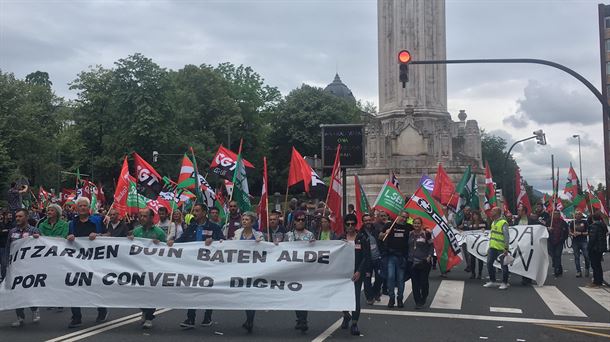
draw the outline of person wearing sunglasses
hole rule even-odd
[[[289,242],[302,241],[308,241],[312,242],[315,241],[315,237],[313,233],[306,229],[306,212],[299,210],[294,212],[293,217],[294,230],[287,233],[286,232],[285,241]],[[307,319],[308,315],[308,311],[296,311],[297,323],[294,329],[304,332],[308,330]]]
[[[343,311],[343,319],[341,329],[347,329],[351,320],[350,334],[359,336],[360,332],[357,324],[359,319],[361,307],[361,293],[363,282],[366,276],[371,273],[371,254],[369,238],[368,234],[362,229],[356,232],[357,218],[356,214],[346,214],[344,220],[345,234],[345,240],[354,246],[355,250],[355,264],[352,279],[355,289],[355,309],[351,314],[347,311]],[[371,225],[369,222],[367,225]]]

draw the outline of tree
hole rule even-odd
[[[287,177],[292,147],[296,147],[303,156],[321,155],[321,124],[335,124],[356,123],[360,122],[361,110],[356,104],[345,100],[323,91],[324,89],[303,84],[300,88],[291,91],[278,105],[270,122],[270,153],[274,158],[269,160],[271,166],[269,170],[270,183],[274,190],[269,191],[283,191]]]
[[[482,138],[481,142],[482,148],[482,153],[483,163],[488,162],[494,179],[497,185],[497,188],[501,188],[506,201],[510,204],[509,206],[512,211],[515,203],[515,171],[518,166],[511,154],[506,160],[506,153],[507,143],[503,138],[482,132]],[[505,162],[506,161],[506,169],[504,169]]]

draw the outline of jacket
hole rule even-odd
[[[202,224],[198,224],[195,220],[191,220],[191,222],[186,229],[182,234],[175,242],[189,242],[198,241],[197,236],[197,231],[199,230],[203,231],[201,236],[203,242],[205,240],[209,237],[216,241],[225,239],[221,229],[218,225],[208,220]]]
[[[39,222],[38,227],[41,235],[45,236],[66,238],[68,234],[68,222],[60,218],[53,226],[48,221],[48,217],[43,220]]]
[[[594,221],[594,223],[589,226],[589,230],[588,251],[590,252],[603,253],[607,251],[606,240],[607,228],[603,222],[599,221]]]
[[[362,230],[358,232],[354,242],[355,253],[355,257],[354,272],[360,272],[362,280],[366,273],[371,273],[372,267],[370,244],[368,238],[368,234]]]

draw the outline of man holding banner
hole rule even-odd
[[[509,243],[510,239],[509,234],[509,226],[507,221],[503,218],[501,218],[501,209],[497,207],[491,210],[491,217],[493,221],[491,226],[487,264],[490,281],[482,285],[487,288],[498,286],[496,279],[496,271],[493,263],[499,258],[499,262],[501,263],[502,275],[502,282],[499,286],[500,291],[508,288],[508,281],[509,277],[508,264],[504,263],[504,259],[509,253]]]

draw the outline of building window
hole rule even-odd
[[[610,84],[608,84],[607,87],[607,97],[610,97]]]
[[[609,53],[610,53],[610,39],[606,39],[608,40],[605,40],[606,44],[606,52]]]
[[[610,29],[610,17],[606,17],[605,20],[605,27],[609,29]]]

